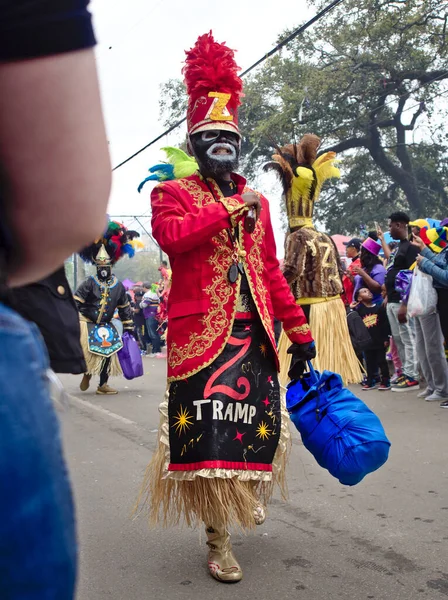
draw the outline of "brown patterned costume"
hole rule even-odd
[[[312,220],[313,210],[323,184],[328,178],[340,176],[339,171],[334,165],[335,153],[328,152],[315,159],[320,141],[318,137],[308,134],[299,143],[279,148],[273,157],[274,161],[266,165],[266,170],[274,169],[280,177],[283,185],[289,224],[289,232],[286,240],[283,270],[297,303],[303,307],[310,323],[317,350],[315,365],[318,370],[327,370],[339,373],[346,384],[361,381],[361,370],[350,340],[344,306],[340,296],[342,292],[342,271],[339,256],[333,240],[326,234],[315,229]],[[286,353],[290,343],[284,335],[280,338],[279,351],[281,366],[280,381],[284,386],[287,382],[291,357]]]
[[[332,239],[326,234],[307,227],[303,227],[288,235],[286,243],[285,256],[283,267],[293,293],[296,300],[303,298],[328,298],[342,294],[342,287],[340,269],[340,262],[337,250]]]

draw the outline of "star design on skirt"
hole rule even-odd
[[[241,442],[242,445],[243,441],[242,439],[246,432],[241,433],[237,430],[236,430],[237,432],[235,438],[234,437],[233,441],[237,440]]]
[[[262,402],[266,407],[270,405],[270,402],[266,396],[266,399],[263,401]]]
[[[268,376],[267,381],[268,383],[273,384],[273,381],[272,376]]]
[[[263,440],[267,440],[272,435],[272,431],[264,421],[263,421],[258,425],[256,437],[258,437]]]
[[[251,327],[250,325],[246,325],[244,329],[244,331],[251,331]]]
[[[179,437],[184,433],[185,433],[190,429],[193,424],[193,417],[189,413],[187,409],[184,409],[181,404],[177,414],[174,419],[171,427],[175,429]]]
[[[261,343],[259,347],[261,353],[263,357],[266,357],[267,353],[267,345],[265,343]]]

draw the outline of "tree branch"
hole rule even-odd
[[[410,124],[403,126],[404,129],[408,131],[412,131],[414,129],[416,122],[418,118],[422,113],[426,111],[426,107],[424,102],[422,101],[420,104],[419,108],[414,114]]]
[[[364,137],[360,138],[354,138],[350,138],[342,141],[319,152],[319,155],[323,154],[323,153],[331,151],[336,152],[343,152],[350,149],[363,147],[366,148],[368,147],[368,139]]]
[[[418,80],[422,84],[426,84],[438,81],[445,79],[448,79],[448,69],[441,69],[443,70],[428,71],[430,72],[420,71],[407,71],[401,72],[397,74],[397,78],[402,81],[407,80]]]

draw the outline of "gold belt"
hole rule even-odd
[[[339,296],[341,295],[334,295],[336,296],[329,297],[307,298],[301,298],[296,300],[296,303],[300,305],[308,305],[331,301],[342,298]]]

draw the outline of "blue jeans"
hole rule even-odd
[[[0,303],[0,479],[2,486],[0,497],[0,599],[5,600],[72,600],[74,595],[77,561],[77,552],[74,508],[69,479],[62,451],[59,427],[50,396],[46,373],[49,365],[46,350],[36,326],[25,321],[14,312]]]
[[[148,334],[150,338],[150,342],[152,346],[152,353],[161,353],[161,342],[160,337],[158,331],[159,324],[158,320],[154,317],[148,317],[146,320]]]

